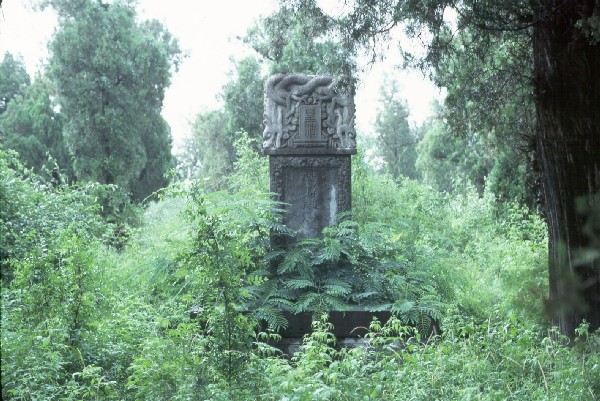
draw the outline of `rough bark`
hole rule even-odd
[[[593,44],[576,26],[577,21],[600,14],[600,0],[534,0],[535,22],[534,28],[535,98],[538,117],[537,152],[549,229],[549,268],[550,290],[548,308],[553,324],[558,326],[562,334],[572,337],[578,325],[585,319],[594,328],[600,327],[600,260],[581,262],[581,254],[593,243],[583,230],[586,220],[586,215],[577,213],[576,202],[585,202],[592,207],[595,201],[594,194],[600,191],[600,44]]]

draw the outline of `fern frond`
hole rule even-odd
[[[336,278],[328,278],[323,281],[322,287],[326,292],[327,294],[336,295],[346,295],[352,292],[352,288],[350,284],[346,281],[342,279]]]
[[[351,290],[350,286],[342,286],[333,284],[331,285],[324,285],[323,287],[325,290],[326,294],[338,296],[350,294]]]
[[[432,318],[427,314],[422,311],[419,313],[419,317],[416,323],[416,327],[418,331],[421,335],[426,335],[429,331],[433,322],[432,323]]]
[[[402,316],[407,315],[412,310],[414,310],[415,306],[414,302],[407,299],[404,299],[393,303],[395,304],[392,307],[392,312],[397,313]]]
[[[281,257],[285,256],[286,254],[285,250],[281,249],[272,249],[263,256],[263,261],[268,264],[276,260]]]
[[[267,324],[269,329],[275,331],[279,331],[279,330],[287,327],[288,322],[281,310],[275,307],[269,306],[265,306],[254,310],[253,314],[256,319],[265,321]]]
[[[296,248],[287,252],[282,262],[277,268],[277,273],[280,275],[298,270],[302,270],[306,268],[309,264],[310,256],[310,251],[307,249],[302,249]]]
[[[316,312],[328,312],[332,310],[340,311],[344,311],[351,310],[351,307],[343,300],[338,297],[327,294],[322,294],[320,304],[317,305],[314,310]]]
[[[313,287],[315,286],[315,283],[309,280],[303,279],[291,279],[286,282],[285,285],[287,288],[296,289],[303,289]]]
[[[294,305],[294,313],[300,313],[305,312],[310,310],[314,310],[313,306],[318,304],[320,296],[316,293],[307,293],[302,295]]]
[[[274,297],[270,299],[269,299],[267,303],[283,311],[290,311],[294,309],[295,305],[295,304],[292,300],[281,297]]]
[[[342,249],[341,242],[337,239],[332,238],[328,238],[322,242],[324,242],[321,250],[314,259],[313,265],[317,265],[326,262],[331,262],[336,263],[340,258]]]

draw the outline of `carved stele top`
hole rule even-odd
[[[333,78],[329,76],[314,76],[299,74],[278,74],[270,77],[265,83],[265,108],[264,112],[265,124],[263,135],[263,148],[267,151],[273,151],[290,149],[321,151],[326,150],[341,151],[345,153],[354,153],[356,147],[354,123],[355,106],[352,95],[336,93],[333,87]]]

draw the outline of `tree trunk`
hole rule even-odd
[[[542,177],[542,186],[549,229],[549,272],[550,290],[548,308],[553,324],[559,327],[562,334],[573,337],[579,324],[585,319],[594,328],[600,327],[600,259],[582,261],[583,254],[592,245],[592,240],[583,230],[588,216],[577,212],[578,202],[590,208],[598,208],[598,197],[594,198],[594,194],[600,192],[600,44],[594,44],[574,25],[579,21],[600,14],[600,0],[533,0],[535,15],[534,36],[535,98],[538,120],[537,147],[536,151]]]

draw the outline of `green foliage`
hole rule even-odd
[[[379,154],[385,162],[388,170],[394,177],[404,176],[413,179],[420,178],[415,166],[417,158],[416,150],[419,139],[413,129],[409,126],[408,119],[409,113],[408,106],[405,100],[399,98],[400,89],[397,81],[386,77],[380,89],[381,102],[381,108],[378,112],[375,123],[375,129],[378,136],[377,148]]]
[[[221,94],[224,104],[224,112],[227,118],[226,130],[220,134],[225,135],[228,139],[229,144],[233,143],[239,131],[245,131],[253,138],[259,138],[263,130],[263,91],[265,78],[261,72],[263,67],[261,62],[254,57],[246,57],[236,63],[234,67],[235,71],[230,77],[230,81],[223,86]],[[228,153],[230,165],[234,159],[231,151]]]
[[[191,178],[212,177],[217,178],[227,171],[230,166],[234,157],[230,141],[226,134],[226,116],[224,112],[218,110],[214,110],[197,114],[191,128],[191,136],[186,139],[183,145],[183,148],[178,157],[178,167],[179,173],[182,177]]]
[[[174,165],[170,150],[171,139],[168,127],[160,114],[165,90],[169,84],[172,68],[178,65],[180,52],[177,42],[158,21],[138,22],[132,3],[125,1],[106,4],[84,0],[74,2],[57,0],[46,2],[55,9],[59,17],[59,28],[55,33],[50,45],[50,73],[56,84],[57,100],[66,119],[64,134],[74,159],[74,171],[79,180],[117,185],[131,193],[136,200],[142,200],[169,182],[164,175]]]
[[[545,266],[547,254],[547,238],[545,222],[525,208],[513,202],[500,209],[494,196],[488,191],[481,197],[473,186],[467,186],[462,193],[445,194],[406,178],[397,186],[389,176],[377,176],[363,163],[355,161],[353,168],[353,218],[364,231],[375,222],[386,222],[385,231],[380,228],[378,234],[371,239],[371,243],[383,245],[403,256],[400,260],[431,277],[426,283],[436,282],[436,293],[441,295],[443,299],[452,299],[471,314],[487,315],[498,304],[509,310],[515,310],[531,319],[542,320],[543,301],[547,288]]]
[[[158,314],[158,327],[143,341],[143,351],[133,361],[127,386],[137,399],[203,397],[202,399],[246,399],[246,394],[257,394],[260,383],[255,380],[257,372],[252,351],[254,317],[243,312],[245,302],[250,296],[246,288],[248,274],[257,268],[266,250],[270,229],[278,227],[275,213],[278,209],[264,189],[257,188],[253,178],[265,172],[264,161],[252,150],[247,135],[242,135],[237,147],[241,153],[236,173],[229,178],[231,190],[211,191],[206,189],[207,180],[199,180],[171,188],[174,196],[186,196],[188,203],[184,211],[185,221],[180,221],[174,230],[179,238],[176,253],[165,244],[160,254],[152,252],[156,257],[151,271],[146,270],[141,282],[146,291],[154,293],[149,299]],[[157,216],[156,225],[162,225],[163,219]],[[192,236],[181,236],[182,228]],[[164,200],[172,204],[176,200]],[[192,314],[193,319],[183,314]]]
[[[486,179],[494,164],[494,155],[484,139],[477,134],[458,136],[448,132],[448,127],[438,121],[431,121],[425,129],[424,137],[418,146],[418,158],[416,162],[417,169],[421,174],[425,183],[445,192],[459,191],[467,183],[471,183],[482,193],[486,185]]]
[[[44,167],[52,169],[53,165],[48,166],[49,156],[57,164],[61,173],[70,179],[73,179],[72,162],[62,132],[64,125],[64,116],[59,112],[55,101],[56,91],[53,84],[48,77],[38,75],[33,83],[23,89],[21,94],[15,96],[8,106],[5,113],[0,116],[0,130],[5,138],[5,147],[18,151],[21,159],[28,167],[33,169],[38,173],[43,173]]]
[[[289,6],[282,2],[279,10],[261,20],[249,30],[244,40],[264,59],[268,61],[270,73],[286,73],[327,74],[340,78],[342,86],[346,86],[351,92],[354,87],[356,67],[354,57],[347,48],[349,44],[335,39],[328,35],[331,20],[320,9],[313,0],[303,3],[303,9],[299,10],[293,5]]]
[[[102,221],[90,192],[93,188],[51,184],[40,179],[22,166],[15,153],[1,150],[0,155],[0,214],[2,289],[2,399],[70,399],[70,394],[108,394],[109,384],[99,380],[101,372],[88,364],[91,354],[86,353],[87,340],[94,331],[94,322],[102,302],[102,276],[106,268],[96,256],[102,240],[110,237],[112,228]]]
[[[513,316],[505,317],[495,315],[483,324],[452,316],[444,320],[444,336],[429,343],[418,342],[413,327],[404,326],[397,320],[391,319],[385,326],[375,320],[371,325],[363,347],[339,350],[335,348],[336,339],[331,333],[332,326],[326,320],[315,322],[313,333],[305,338],[302,346],[291,362],[273,358],[267,360],[266,379],[271,390],[267,399],[322,400],[336,399],[355,400],[405,399],[412,400],[451,399],[518,400],[522,399],[539,400],[559,399],[572,400],[594,400],[600,391],[598,354],[600,332],[593,335],[586,331],[586,326],[582,325],[573,348],[569,348],[537,327],[524,323]]]
[[[23,88],[30,84],[30,78],[25,68],[23,60],[19,58],[15,58],[12,54],[6,52],[2,61],[0,64],[0,116],[4,113],[12,99],[21,92]]]
[[[409,250],[395,242],[383,232],[390,229],[382,223],[369,225],[361,230],[356,222],[344,219],[337,226],[324,229],[322,238],[306,238],[283,250],[276,250],[267,256],[273,273],[257,272],[270,277],[255,288],[259,308],[263,302],[271,307],[296,313],[309,311],[319,314],[331,311],[362,310],[390,310],[397,314],[404,322],[420,326],[426,334],[434,321],[439,319],[448,299],[441,296],[440,284],[434,272],[415,255],[408,254]],[[379,242],[372,241],[374,236],[379,236]]]
[[[500,204],[515,201],[526,204],[533,209],[539,207],[536,200],[533,180],[534,176],[528,166],[518,140],[517,143],[499,142],[489,133],[475,132],[469,131],[457,133],[443,119],[444,110],[438,110],[438,114],[424,123],[421,128],[423,136],[417,147],[416,168],[424,183],[444,192],[461,192],[466,184],[474,185],[481,195],[485,191],[493,193]]]
[[[108,231],[99,218],[97,208],[89,194],[96,186],[80,187],[57,186],[53,183],[42,180],[22,165],[14,151],[5,151],[0,149],[0,206],[2,250],[2,273],[4,285],[12,280],[12,260],[24,260],[39,247],[43,258],[47,250],[54,252],[58,247],[62,233],[73,230],[77,233],[99,237],[106,235]]]
[[[445,399],[593,399],[599,395],[598,337],[583,326],[571,347],[535,322],[541,321],[542,295],[547,292],[544,262],[547,256],[545,225],[526,208],[515,203],[499,206],[489,191],[481,195],[470,185],[459,193],[445,194],[412,180],[377,174],[358,155],[353,162],[353,208],[351,216],[340,216],[338,224],[325,230],[323,237],[302,240],[284,252],[270,247],[271,234],[292,235],[278,223],[281,207],[267,194],[267,160],[253,149],[252,139],[242,132],[235,146],[238,154],[232,173],[215,183],[205,179],[179,183],[161,191],[159,201],[147,203],[143,225],[129,231],[127,245],[118,251],[99,242],[110,243],[115,227],[99,217],[103,194],[113,194],[114,186],[54,187],[24,169],[13,152],[3,152],[0,186],[0,211],[2,219],[2,372],[3,400],[105,399],[110,400],[187,399],[225,400],[336,399]],[[326,318],[319,318],[291,361],[283,359],[263,341],[276,338],[271,332],[255,334],[256,323],[263,319],[274,329],[286,326],[281,311],[316,311],[315,315],[333,309],[394,310],[395,316],[386,325],[373,321],[363,347],[341,350]],[[441,337],[427,337],[434,319],[441,328]]]
[[[269,174],[268,159],[259,154],[256,150],[258,140],[250,137],[248,133],[242,131],[238,133],[239,136],[233,145],[236,153],[236,159],[232,173],[227,176],[227,185],[232,191],[253,194],[262,197],[269,187]]]
[[[509,202],[515,199],[534,207],[536,190],[531,160],[534,149],[531,140],[535,131],[535,115],[530,77],[532,68],[530,57],[529,39],[516,32],[507,31],[489,32],[484,36],[469,29],[463,29],[452,40],[446,32],[443,40],[448,40],[446,54],[437,66],[434,78],[437,85],[448,90],[442,112],[446,129],[444,141],[457,143],[461,155],[450,153],[447,157],[462,167],[463,172],[481,190],[487,185],[501,200]],[[448,163],[444,159],[441,164]]]

